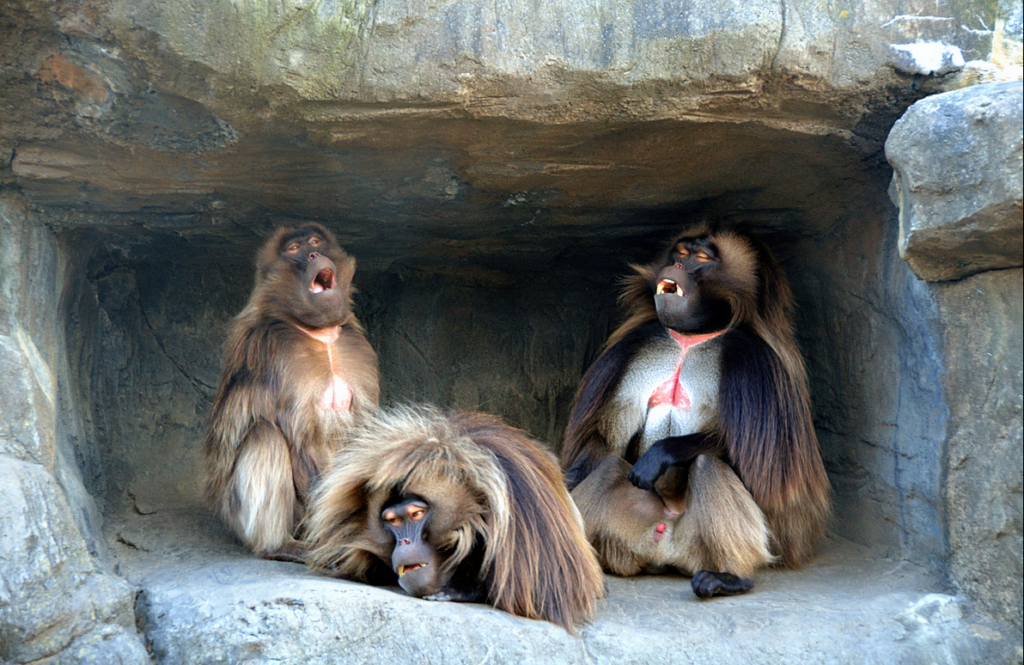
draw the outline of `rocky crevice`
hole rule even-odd
[[[894,3],[838,8],[798,2],[574,4],[568,0],[519,6],[479,2],[343,3],[239,13],[229,2],[89,0],[71,5],[19,0],[6,5],[0,24],[0,367],[10,379],[0,393],[0,472],[11,478],[0,506],[0,658],[6,662],[146,661],[330,659],[343,648],[369,657],[415,653],[431,661],[588,662],[668,658],[644,625],[671,625],[695,648],[743,662],[802,662],[832,655],[885,663],[889,648],[962,663],[1019,654],[1021,345],[1020,82],[960,87],[1019,74],[1020,5],[953,2],[937,21],[909,21]],[[315,578],[294,567],[248,558],[198,505],[199,443],[229,322],[249,295],[254,250],[276,224],[316,220],[329,225],[359,262],[357,309],[380,356],[385,402],[422,401],[494,412],[557,446],[579,378],[617,321],[616,278],[646,259],[683,223],[702,216],[742,226],[762,237],[778,255],[798,296],[798,333],[811,376],[815,418],[837,505],[832,540],[806,574],[768,572],[754,595],[720,604],[690,604],[680,579],[612,580],[605,609],[580,640],[482,608],[419,603],[390,592]],[[393,630],[411,616],[431,618],[431,635]],[[999,31],[964,29],[978,15]],[[869,634],[836,630],[853,624],[880,626]]]

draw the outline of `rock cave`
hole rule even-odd
[[[1022,474],[1022,114],[1020,2],[882,3],[663,2],[259,2],[160,0],[10,1],[0,15],[0,446],[0,663],[242,663],[300,662],[535,663],[844,663],[1021,662]],[[797,332],[811,380],[814,420],[835,497],[829,539],[807,569],[764,571],[753,594],[701,603],[683,576],[608,577],[607,600],[579,635],[482,606],[418,601],[399,592],[315,576],[297,564],[262,560],[246,552],[203,506],[199,490],[202,430],[219,377],[226,329],[252,290],[254,252],[275,226],[311,220],[326,224],[358,262],[356,310],[380,359],[382,404],[421,402],[493,412],[557,449],[579,379],[623,314],[616,304],[619,278],[659,250],[684,223],[703,218],[720,220],[756,234],[776,252],[797,297]]]

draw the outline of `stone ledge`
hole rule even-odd
[[[141,590],[136,612],[159,663],[376,662],[413,663],[638,663],[719,662],[742,663],[931,663],[1009,662],[1020,657],[1020,637],[982,618],[911,565],[878,558],[870,551],[840,538],[829,541],[821,555],[803,571],[768,571],[760,576],[754,594],[699,602],[691,592],[688,578],[678,576],[608,577],[608,597],[594,620],[575,637],[551,624],[517,618],[485,606],[426,602],[408,597],[397,591],[315,576],[299,565],[259,560],[244,552],[213,519],[198,511],[164,511],[148,516],[131,515],[109,518],[106,532],[122,573]]]
[[[1024,200],[1022,196],[1022,118],[1024,114],[1024,88],[1020,81],[978,86],[932,96],[915,103],[895,124],[885,144],[886,155],[894,170],[891,195],[900,212],[899,252],[918,276],[929,281],[957,279],[987,270],[1024,266]]]

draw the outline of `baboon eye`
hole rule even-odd
[[[689,250],[682,243],[678,243],[676,247],[676,251],[681,257],[685,258],[689,256]]]
[[[703,263],[707,263],[713,261],[712,257],[707,254],[706,252],[702,251],[698,251],[695,255],[696,261]]]
[[[315,246],[319,246],[322,242],[320,238],[313,236],[308,241],[310,245]]]
[[[408,512],[408,516],[410,520],[414,521],[418,521],[422,520],[425,515],[427,511],[422,508],[413,508]]]
[[[285,251],[288,253],[296,253],[300,249],[301,245],[299,242],[295,241],[288,244]]]

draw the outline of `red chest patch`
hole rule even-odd
[[[679,362],[671,375],[652,392],[648,402],[649,409],[662,404],[669,404],[674,408],[685,410],[689,410],[691,406],[690,396],[680,382],[680,373],[687,354],[690,348],[715,337],[725,332],[721,331],[699,335],[685,335],[669,330],[673,338],[679,344],[681,351]]]

